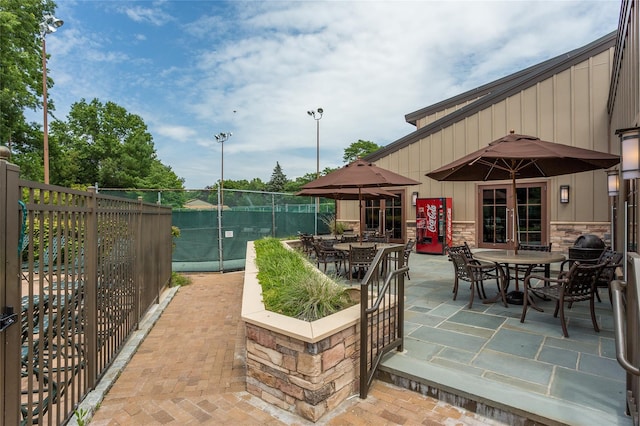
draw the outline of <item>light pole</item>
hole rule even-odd
[[[316,179],[320,178],[319,177],[320,165],[319,157],[320,153],[319,134],[319,122],[322,117],[324,112],[323,108],[317,108],[316,112],[312,110],[307,111],[308,115],[312,117],[316,121],[316,125],[317,153],[317,158]],[[315,203],[314,226],[314,234],[317,235],[318,233],[317,227],[318,225],[319,197],[316,197]]]
[[[43,132],[44,154],[44,183],[49,185],[49,155],[48,132],[48,119],[47,80],[47,74],[46,43],[45,39],[47,34],[55,32],[58,28],[62,26],[64,22],[50,14],[45,14],[40,24],[40,32],[42,43],[42,57],[43,79]]]
[[[223,263],[223,245],[222,240],[223,236],[222,229],[222,214],[221,212],[224,204],[223,197],[224,166],[224,142],[228,140],[232,136],[231,132],[226,133],[222,132],[214,136],[217,142],[221,144],[221,177],[218,190],[217,202],[218,202],[217,212],[218,226],[218,243],[219,253],[220,271],[222,274],[224,270]]]
[[[223,187],[224,183],[224,143],[232,136],[232,132],[222,132],[214,136],[217,142],[221,144],[221,179],[220,184],[221,202],[224,202],[223,198],[224,196],[222,192]]]

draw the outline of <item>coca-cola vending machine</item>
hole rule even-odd
[[[452,198],[418,198],[416,201],[416,253],[439,254],[445,254],[445,246],[452,245]]]

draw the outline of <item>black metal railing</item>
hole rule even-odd
[[[361,283],[360,298],[361,307],[360,324],[360,398],[366,398],[377,368],[385,354],[394,349],[402,352],[404,332],[403,326],[404,320],[404,278],[409,269],[405,264],[404,249],[402,245],[379,249],[373,261]]]

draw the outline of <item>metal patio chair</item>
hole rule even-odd
[[[523,308],[520,322],[524,323],[528,308],[531,307],[543,313],[542,308],[538,307],[532,299],[531,294],[541,295],[556,301],[554,314],[556,318],[559,313],[564,337],[569,337],[564,309],[565,302],[570,307],[575,302],[590,301],[590,312],[594,331],[599,332],[594,306],[595,296],[595,284],[603,269],[608,264],[604,263],[596,265],[587,265],[575,262],[568,271],[560,272],[557,278],[550,278],[540,275],[529,275],[525,278]],[[538,280],[544,285],[533,287],[529,284],[532,279]]]
[[[475,291],[481,299],[486,299],[486,295],[484,287],[484,281],[490,279],[495,279],[503,301],[506,305],[503,286],[504,280],[504,274],[502,269],[492,263],[481,262],[473,258],[469,247],[467,243],[460,246],[445,247],[449,258],[452,262],[454,270],[454,277],[453,300],[457,300],[458,289],[460,280],[465,281],[470,283],[470,289],[471,293],[468,308],[472,307]]]
[[[349,265],[348,271],[349,279],[351,281],[354,275],[355,274],[359,280],[365,275],[377,253],[377,249],[376,245],[369,247],[362,247],[350,245],[348,261]]]

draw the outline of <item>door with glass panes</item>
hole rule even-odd
[[[519,243],[524,244],[548,244],[547,227],[547,189],[546,182],[538,183],[518,183],[517,192],[517,204],[518,208],[517,221],[517,231],[515,225],[513,188],[510,184],[492,185],[478,185],[478,196],[479,206],[477,223],[478,247],[509,249],[513,248],[515,243],[515,232],[519,232]]]
[[[404,240],[404,216],[403,207],[404,191],[389,191],[397,195],[393,197],[366,200],[365,205],[364,214],[365,232],[388,236],[390,242],[402,243]]]

